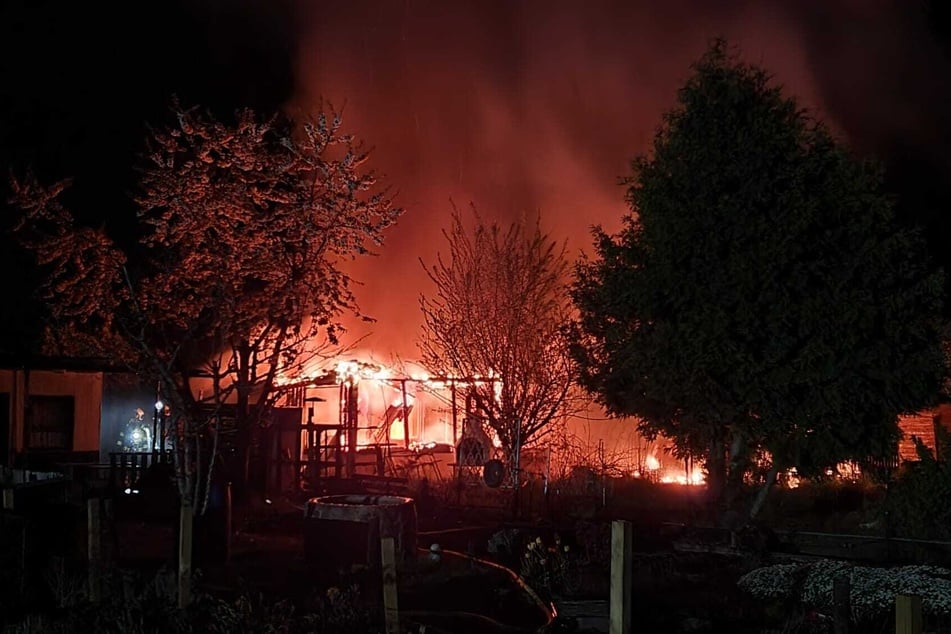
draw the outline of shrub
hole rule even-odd
[[[744,592],[757,599],[769,602],[795,602],[806,608],[827,612],[831,611],[833,603],[833,580],[840,575],[846,575],[851,581],[851,603],[853,620],[858,623],[870,623],[887,617],[892,612],[896,594],[911,594],[921,596],[924,614],[941,619],[951,618],[951,570],[932,566],[907,566],[892,568],[880,568],[856,566],[840,561],[823,560],[812,564],[779,564],[756,569],[739,578],[738,585]]]
[[[120,573],[110,580],[111,593],[107,599],[98,604],[81,603],[53,612],[29,615],[1,630],[7,634],[175,634],[252,632],[266,634],[370,634],[381,631],[379,608],[364,603],[357,588],[331,588],[322,596],[317,596],[299,610],[291,601],[270,599],[260,594],[240,596],[232,602],[202,594],[185,610],[178,609],[175,602],[176,588],[174,575],[164,570],[153,578],[147,578],[134,574]]]
[[[579,590],[580,581],[577,557],[568,544],[564,544],[559,536],[555,535],[553,543],[547,546],[540,536],[533,541],[529,541],[523,554],[521,564],[521,575],[535,590],[549,595],[553,593],[574,594]]]
[[[889,524],[896,534],[907,537],[926,539],[951,539],[951,465],[944,461],[937,460],[933,452],[918,439],[914,438],[919,460],[915,463],[906,463],[890,488],[885,507],[889,515]],[[938,433],[939,446],[950,446],[948,433],[939,428]]]

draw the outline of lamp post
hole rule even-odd
[[[166,403],[162,409],[160,416],[160,438],[159,443],[160,457],[160,461],[164,462],[167,448],[167,421],[169,417],[170,409]]]
[[[155,453],[157,449],[156,440],[158,437],[157,435],[159,432],[158,424],[160,413],[164,411],[164,403],[159,399],[157,399],[154,409],[153,416],[152,439],[152,452]],[[163,421],[163,428],[164,426],[164,419]]]

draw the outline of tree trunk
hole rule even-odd
[[[250,430],[240,419],[235,422],[237,427],[234,439],[235,444],[232,464],[229,470],[229,476],[233,478],[235,497],[242,502],[247,499],[250,469],[250,453],[251,445]]]
[[[516,420],[515,422],[514,439],[512,454],[512,463],[513,494],[512,505],[513,519],[518,519],[521,512],[521,470],[520,466],[521,458],[521,436],[520,432],[521,422]]]
[[[245,344],[236,350],[238,358],[237,375],[236,427],[236,451],[235,480],[234,485],[236,496],[242,501],[248,501],[250,490],[250,459],[252,440],[252,422],[250,418],[250,349]]]
[[[758,514],[761,510],[767,498],[770,489],[775,484],[778,473],[778,468],[774,463],[767,473],[765,482],[761,489],[757,492],[749,512],[748,519],[751,520],[755,519]]]
[[[747,458],[742,435],[734,434],[731,439],[727,462],[726,489],[724,493],[724,508],[732,510],[736,509],[742,498],[744,479],[747,468]]]
[[[726,487],[727,466],[722,442],[716,440],[711,442],[706,460],[708,501],[712,510],[716,511],[720,509]]]

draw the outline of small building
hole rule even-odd
[[[903,435],[899,443],[898,452],[900,461],[918,461],[917,449],[914,439],[918,439],[940,459],[947,458],[942,453],[942,448],[939,441],[938,430],[942,429],[951,434],[951,403],[943,403],[933,409],[925,410],[911,415],[899,416],[899,425]]]
[[[40,470],[62,462],[98,461],[99,457],[103,370],[73,361],[34,358],[21,363],[7,361],[0,363],[0,463],[10,467],[15,466]]]
[[[0,465],[33,470],[51,470],[69,464],[107,461],[109,451],[116,451],[116,438],[129,418],[128,410],[133,412],[141,406],[150,410],[154,400],[132,374],[112,369],[101,361],[43,357],[19,358],[0,358]]]

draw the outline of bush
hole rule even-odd
[[[740,589],[756,599],[772,603],[793,603],[829,614],[833,605],[833,581],[839,574],[850,578],[852,616],[855,623],[868,625],[886,619],[892,614],[896,594],[912,594],[922,597],[923,612],[937,621],[951,619],[951,570],[932,566],[907,566],[892,568],[880,568],[856,566],[840,561],[823,560],[812,564],[779,564],[756,569],[741,577],[738,582]]]
[[[548,597],[554,594],[573,595],[579,591],[580,582],[579,569],[576,552],[556,534],[551,544],[547,546],[541,537],[528,542],[522,557],[520,573],[524,580],[537,591]]]
[[[946,462],[937,460],[932,452],[919,439],[915,438],[919,461],[915,463],[905,463],[895,482],[891,485],[885,507],[889,515],[889,523],[895,534],[911,538],[944,540],[951,539],[951,466]],[[948,446],[948,433],[939,431],[939,446]]]
[[[331,588],[323,595],[318,595],[299,608],[289,601],[269,599],[261,595],[243,595],[232,601],[227,601],[201,593],[186,610],[179,610],[175,603],[177,592],[174,574],[162,571],[152,579],[129,573],[120,573],[110,580],[110,592],[107,599],[98,604],[80,603],[65,609],[29,615],[3,629],[4,634],[173,634],[252,632],[266,634],[320,633],[325,634],[369,634],[382,631],[379,608],[365,604],[356,588]]]
[[[758,519],[768,525],[787,529],[822,530],[837,532],[859,532],[878,526],[882,510],[881,503],[884,488],[867,479],[852,481],[836,479],[825,479],[818,481],[805,480],[796,488],[777,487],[771,492],[766,504]]]

